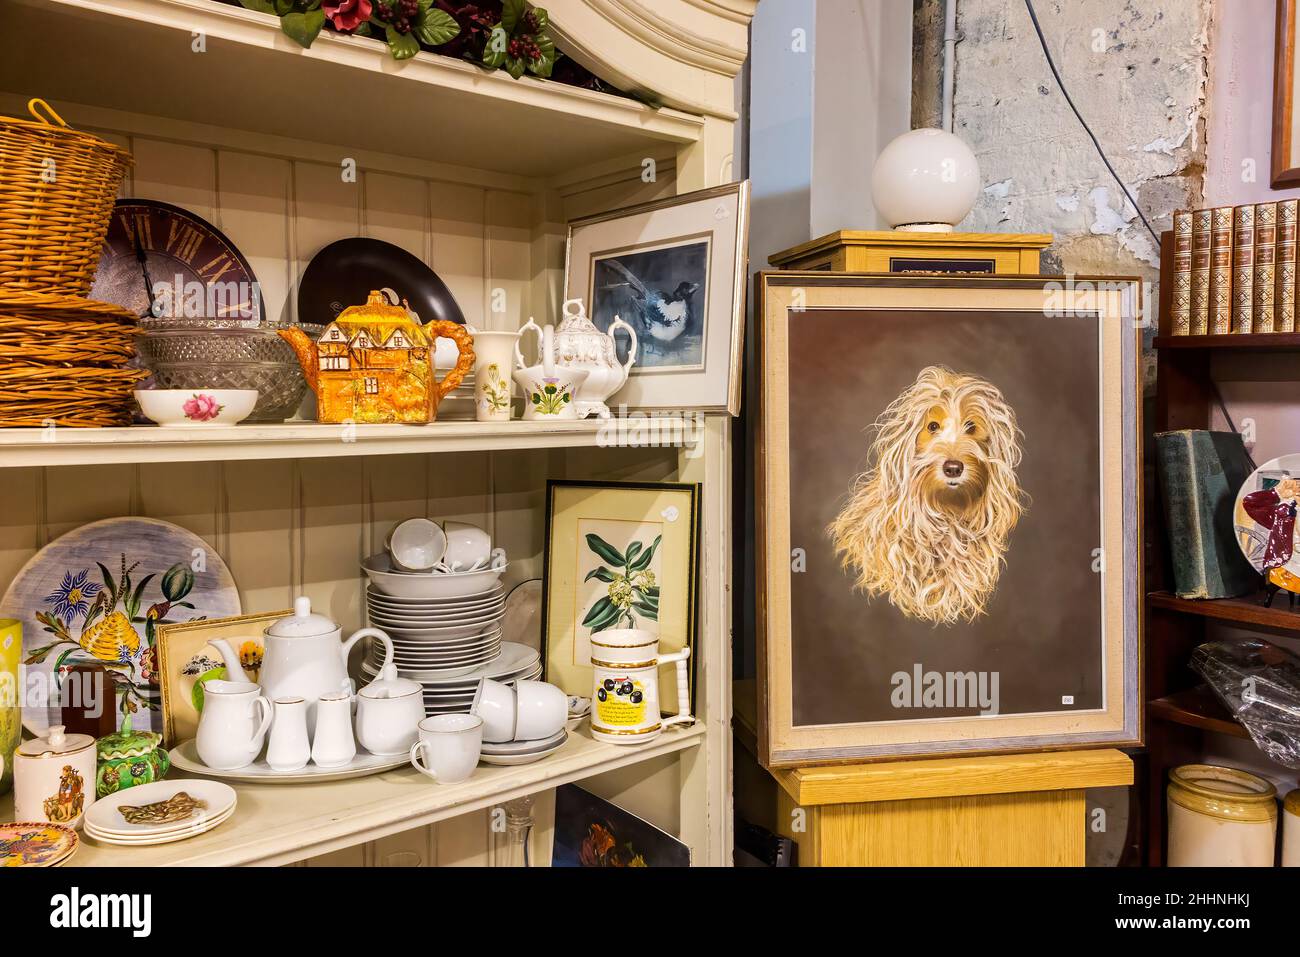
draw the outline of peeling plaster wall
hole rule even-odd
[[[971,145],[980,163],[985,189],[973,212],[958,228],[969,231],[1052,232],[1057,240],[1044,256],[1044,271],[1138,275],[1155,280],[1159,250],[1105,168],[1051,76],[1023,0],[958,0],[958,33],[954,131]],[[1211,15],[1210,0],[1036,0],[1035,6],[1049,46],[1072,97],[1157,232],[1169,228],[1174,210],[1200,205],[1203,175],[1207,39]],[[935,0],[921,0],[916,24],[942,22]],[[918,90],[927,91],[936,80],[917,71]]]

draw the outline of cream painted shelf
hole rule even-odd
[[[215,426],[196,429],[161,428],[152,426],[88,429],[0,429],[0,468],[105,464],[321,458],[342,456],[592,447],[607,443],[605,424],[596,419],[551,423],[515,421],[507,423],[448,422],[419,426],[393,425],[362,425],[349,427],[302,422],[259,425]]]
[[[283,865],[489,807],[530,794],[663,756],[699,747],[705,739],[704,726],[668,730],[656,741],[636,748],[594,742],[584,725],[552,756],[534,764],[517,767],[480,766],[467,782],[440,786],[409,767],[362,778],[315,785],[237,785],[238,804],[233,818],[200,837],[152,847],[126,848],[100,844],[86,837],[69,866],[188,866]],[[12,819],[12,795],[0,799],[0,819]],[[174,771],[168,780],[189,776]]]
[[[652,109],[638,101],[531,78],[516,80],[457,59],[423,52],[399,64],[379,40],[322,33],[309,51],[284,36],[273,16],[207,0],[0,0],[5,25],[0,47],[0,88],[46,99],[130,111],[147,102],[151,113],[177,120],[385,152],[537,178],[699,140],[703,118],[671,109]],[[58,69],[51,69],[52,46],[57,49]],[[193,49],[201,35],[203,51]]]

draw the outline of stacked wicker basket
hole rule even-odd
[[[72,130],[46,103],[35,99],[27,106],[34,120],[0,117],[0,426],[105,426],[130,424],[134,385],[148,373],[131,366],[138,318],[119,307],[85,298],[92,285],[116,195],[132,158],[126,151],[87,133]]]

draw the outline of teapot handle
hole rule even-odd
[[[622,328],[626,330],[630,338],[630,345],[628,357],[622,367],[626,377],[635,361],[638,348],[638,338],[634,328],[620,317],[616,315],[608,329],[608,333],[612,339],[616,330]]]
[[[440,382],[436,380],[436,370],[430,371],[435,380],[435,414],[437,404],[450,392],[457,387],[473,368],[475,360],[472,337],[461,324],[448,320],[434,320],[424,327],[432,340],[436,337],[446,337],[452,339],[457,345],[459,356],[456,366],[446,373]],[[430,348],[430,365],[433,365],[433,348]]]
[[[530,331],[536,332],[539,340],[539,348],[544,335],[540,327],[531,316],[528,321],[521,327],[514,345],[514,351],[516,364],[516,368],[523,369],[527,367],[520,348],[520,344],[524,338],[525,334]]]
[[[687,647],[678,652],[658,657],[658,663],[662,665],[672,663],[676,664],[677,692],[679,714],[662,720],[661,724],[665,727],[673,725],[694,723],[696,719],[691,713],[687,666],[691,652],[691,648]]]
[[[380,639],[383,643],[385,650],[381,670],[386,667],[393,661],[394,651],[391,639],[386,633],[379,629],[371,627],[366,627],[357,631],[344,642],[341,647],[342,660],[346,666],[351,648],[359,639],[369,636]]]

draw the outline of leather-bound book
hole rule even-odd
[[[1211,231],[1212,219],[1212,209],[1202,209],[1193,212],[1192,258],[1190,284],[1190,330],[1192,335],[1204,335],[1208,333]]]
[[[1220,207],[1212,210],[1209,294],[1209,333],[1213,335],[1229,334],[1232,330],[1233,280],[1233,262],[1232,258],[1234,211],[1233,207]]]
[[[1253,295],[1253,321],[1251,331],[1258,333],[1269,333],[1274,331],[1274,313],[1276,230],[1277,202],[1255,204],[1255,239]]]
[[[1193,213],[1189,211],[1177,211],[1173,218],[1174,253],[1173,288],[1171,299],[1172,320],[1170,327],[1173,335],[1189,335],[1191,330],[1191,288]]]
[[[1232,257],[1233,271],[1231,332],[1236,333],[1248,333],[1252,331],[1253,319],[1253,296],[1255,233],[1255,208],[1253,203],[1234,207],[1234,235]]]
[[[1295,332],[1297,222],[1298,200],[1278,200],[1277,207],[1277,236],[1275,260],[1274,332]]]
[[[1185,599],[1208,599],[1238,596],[1255,590],[1260,578],[1242,553],[1236,541],[1233,526],[1233,509],[1237,492],[1253,470],[1241,438],[1237,433],[1193,430],[1156,433],[1157,465],[1176,595]]]

